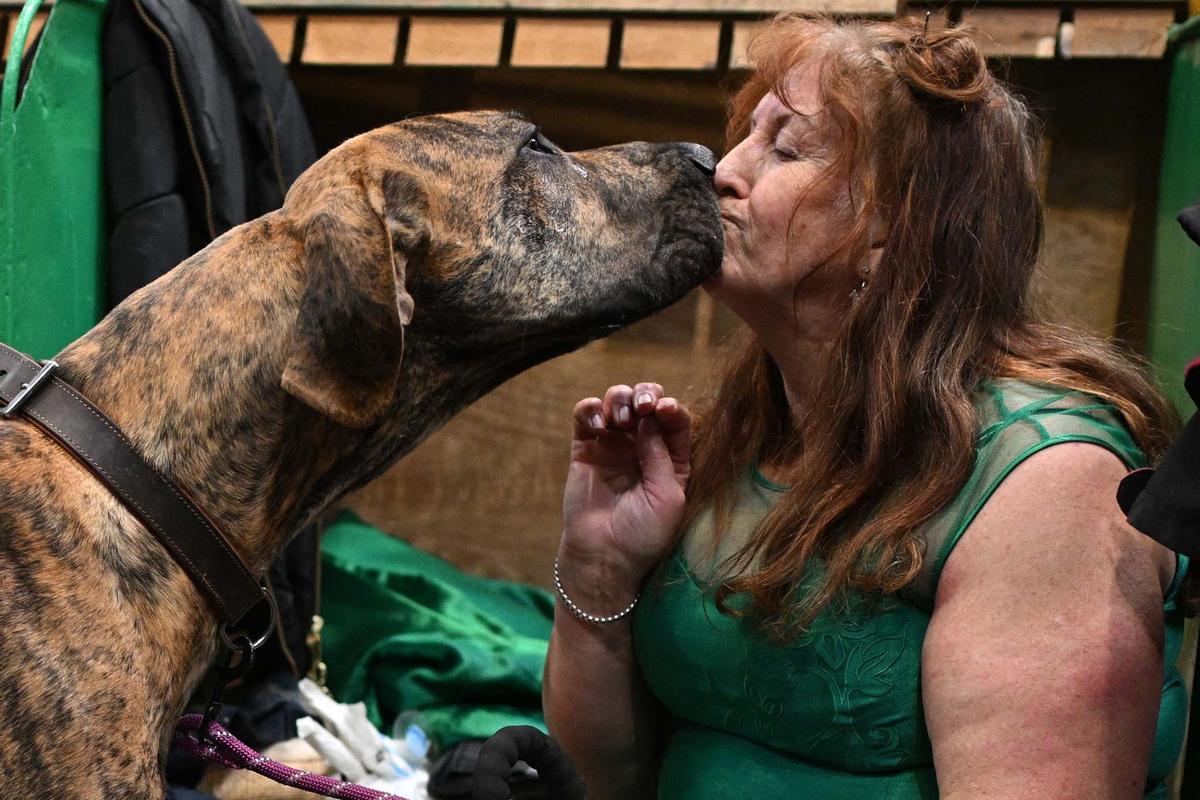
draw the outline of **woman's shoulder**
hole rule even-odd
[[[1045,448],[1022,460],[971,519],[958,546],[948,549],[942,560],[942,581],[957,571],[958,584],[969,572],[996,568],[1024,576],[1040,565],[1057,573],[1071,573],[1078,558],[1095,558],[1110,564],[1152,563],[1158,578],[1157,596],[1160,602],[1174,578],[1176,562],[1167,551],[1127,525],[1116,501],[1116,489],[1128,466],[1111,450],[1086,441],[1067,440],[1057,447]],[[1009,554],[1004,560],[988,562],[998,548]]]
[[[970,476],[955,498],[926,524],[922,532],[926,545],[926,563],[913,588],[917,595],[931,600],[948,557],[985,506],[993,505],[994,497],[1020,467],[1023,475],[1032,471],[1066,469],[1095,482],[1110,471],[1121,473],[1144,464],[1144,458],[1114,406],[1099,398],[1077,390],[1004,378],[986,383],[976,394],[975,404],[979,422],[975,461]],[[1028,496],[1023,492],[995,499],[1011,513],[1021,514],[1020,505],[1044,505],[1052,494],[1051,483],[1043,482],[1044,495]],[[1065,444],[1092,446],[1060,448]]]
[[[1003,466],[1018,463],[1039,450],[1064,442],[1093,443],[1111,451],[1130,468],[1142,465],[1144,459],[1117,409],[1105,400],[1075,389],[1033,383],[1002,377],[985,384],[976,395],[976,406],[980,420],[977,468],[992,462],[1002,462]]]
[[[955,524],[961,530],[1014,470],[1040,452],[1061,444],[1091,444],[1117,458],[1127,470],[1143,466],[1145,459],[1116,407],[1103,399],[1075,389],[1043,385],[1010,379],[997,379],[984,386],[976,397],[979,426],[976,457],[971,477],[955,503],[961,513]],[[1104,458],[1102,453],[1063,457],[1069,458]],[[1086,453],[1090,451],[1071,448],[1071,453]]]

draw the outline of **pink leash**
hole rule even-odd
[[[189,754],[234,769],[253,771],[278,783],[339,800],[407,800],[400,796],[296,769],[266,757],[249,747],[215,721],[209,724],[207,739],[211,744],[203,744],[200,740],[200,733],[203,723],[203,714],[191,714],[181,717],[174,734],[174,743]]]

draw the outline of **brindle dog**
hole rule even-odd
[[[517,114],[471,113],[411,119],[344,142],[299,178],[281,210],[236,228],[125,302],[60,354],[61,374],[115,420],[149,462],[183,487],[222,525],[243,558],[260,575],[292,533],[346,492],[375,476],[459,410],[518,371],[618,329],[675,301],[716,269],[723,244],[711,180],[712,154],[696,145],[642,143],[564,154]],[[0,797],[128,800],[163,797],[162,764],[172,726],[215,652],[216,619],[184,573],[115,497],[33,425],[16,418],[0,427]]]

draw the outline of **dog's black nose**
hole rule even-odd
[[[715,174],[716,162],[714,154],[710,149],[701,145],[689,142],[680,144],[688,154],[689,159],[708,177],[713,177]]]

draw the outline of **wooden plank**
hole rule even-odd
[[[407,65],[418,66],[495,66],[499,63],[504,21],[497,17],[412,17],[410,25],[407,49],[404,60]]]
[[[1174,21],[1174,11],[1170,8],[1126,9],[1076,8],[1074,15],[1073,29],[1069,38],[1064,38],[1063,55],[1069,57],[1110,57],[1158,59],[1165,53],[1168,29]]]
[[[521,18],[517,20],[510,65],[520,67],[602,68],[606,65],[612,25],[608,19],[546,18]]]
[[[748,55],[749,46],[759,31],[763,23],[759,22],[734,22],[729,65],[730,69],[748,69],[750,65]]]
[[[1113,335],[1117,321],[1124,263],[1131,230],[1133,210],[1131,205],[1123,208],[1107,208],[1084,205],[1084,201],[1074,205],[1061,205],[1052,197],[1045,210],[1045,239],[1042,268],[1034,276],[1035,293],[1043,302],[1053,321],[1082,327],[1101,336]]]
[[[49,12],[44,10],[37,13],[31,23],[24,45],[23,54],[28,53],[45,23]],[[8,15],[8,24],[2,53],[0,53],[0,61],[6,60],[16,28],[19,12],[15,12]]]
[[[309,17],[303,53],[301,59],[303,63],[343,65],[388,65],[394,62],[396,45],[399,29],[399,18],[385,15],[314,15]]]
[[[676,21],[660,20],[627,20],[624,25],[621,50],[620,67],[628,69],[712,69],[716,67],[721,26],[719,22],[703,20]]]
[[[294,38],[298,19],[298,15],[292,14],[265,13],[256,15],[256,19],[274,48],[280,60],[285,64],[290,63],[293,50]]]
[[[553,560],[562,530],[562,494],[569,450],[572,406],[579,398],[601,395],[610,384],[660,381],[668,392],[692,405],[700,398],[711,367],[713,350],[694,353],[690,344],[644,344],[636,331],[644,322],[632,327],[627,341],[598,342],[519,375],[461,413],[380,478],[347,499],[348,505],[370,522],[469,571],[492,577],[550,586]]]
[[[362,0],[275,0],[245,0],[244,5],[256,10],[327,10],[332,6],[340,10],[364,10],[398,12],[441,10],[462,11],[546,11],[588,14],[621,13],[625,12],[725,14],[769,14],[784,10],[891,16],[897,12],[897,0]]]
[[[1055,56],[1061,14],[1059,8],[975,7],[965,11],[960,25],[972,27],[978,31],[980,42],[987,56],[1015,56],[1041,58],[1051,58]]]

